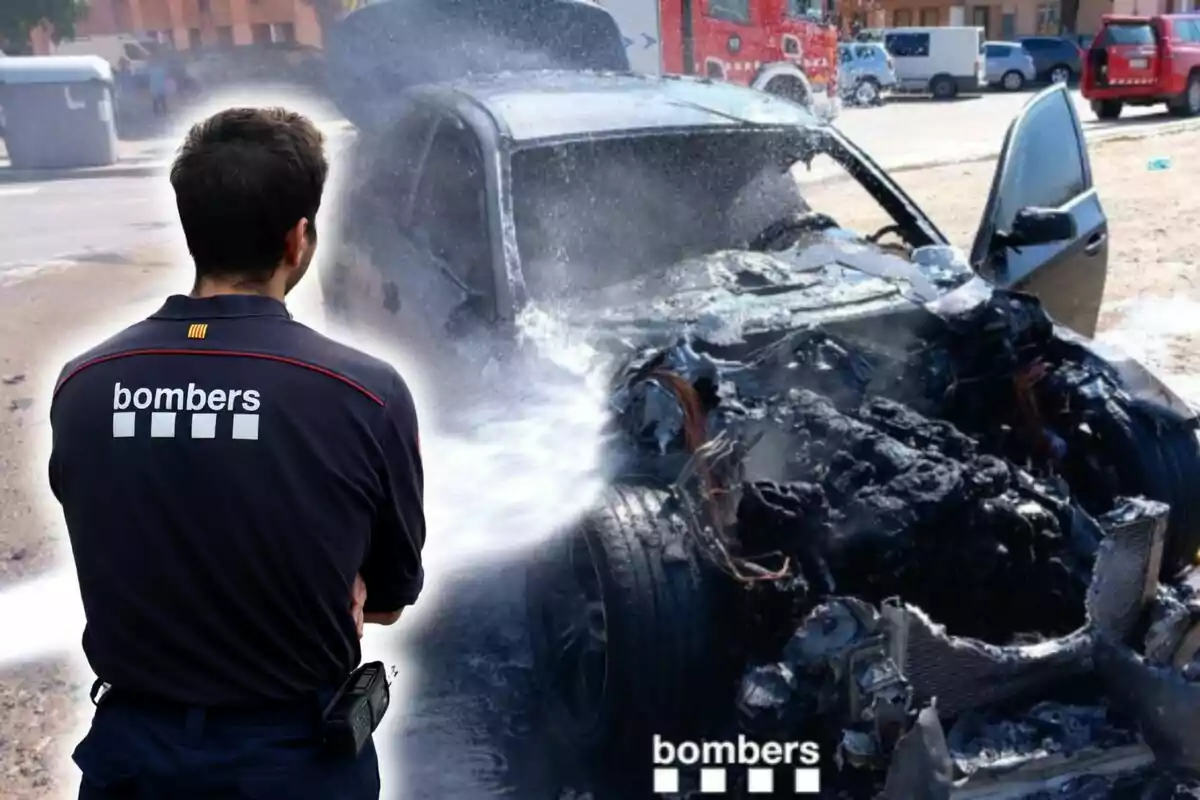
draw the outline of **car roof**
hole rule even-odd
[[[669,76],[651,76],[616,73],[554,71],[550,72],[525,72],[473,77],[459,81],[415,87],[413,93],[429,96],[456,94],[488,112],[502,135],[516,143],[550,139],[575,139],[620,132],[737,127],[752,125],[814,127],[822,122],[803,107],[782,98],[724,82]]]

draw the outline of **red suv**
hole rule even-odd
[[[1099,119],[1117,119],[1125,105],[1151,105],[1165,103],[1170,111],[1180,116],[1200,115],[1200,15],[1167,15],[1148,17],[1107,15],[1102,18],[1102,29],[1092,43],[1084,62],[1081,90]]]

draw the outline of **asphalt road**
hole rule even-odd
[[[127,260],[143,246],[161,244],[173,235],[174,208],[171,198],[163,192],[165,181],[161,178],[94,178],[81,180],[0,185],[0,286],[17,275],[26,275],[50,262],[109,263]]]

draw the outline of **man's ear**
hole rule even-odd
[[[284,266],[295,267],[302,263],[307,244],[306,237],[309,225],[307,218],[301,218],[285,236]]]

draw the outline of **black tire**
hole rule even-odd
[[[1182,94],[1169,105],[1169,110],[1176,116],[1188,118],[1200,115],[1200,72],[1192,72],[1189,76],[1187,84]]]
[[[1091,103],[1092,110],[1098,119],[1105,120],[1114,120],[1120,117],[1124,105],[1122,101],[1116,100],[1096,100]]]
[[[1057,64],[1052,67],[1045,73],[1047,81],[1052,84],[1057,83],[1065,83],[1069,84],[1074,78],[1074,72],[1071,67],[1065,64]]]
[[[733,698],[733,685],[719,655],[728,651],[729,637],[720,635],[727,628],[719,621],[714,574],[703,567],[690,543],[682,520],[664,511],[665,492],[640,488],[615,488],[600,509],[542,551],[529,568],[527,590],[531,642],[543,715],[554,741],[574,757],[594,762],[648,761],[653,734],[676,740],[691,738],[710,724],[706,704],[716,698],[713,708],[728,707]],[[581,699],[568,692],[551,642],[564,640],[554,619],[566,617],[563,586],[570,582],[563,570],[571,570],[570,553],[586,553],[600,589],[604,628],[604,678],[602,695]],[[581,684],[572,676],[571,689]]]
[[[947,75],[939,75],[933,77],[930,82],[930,92],[935,99],[944,100],[952,99],[958,95],[958,87],[953,78]]]
[[[1149,408],[1125,405],[1111,398],[1094,414],[1090,414],[1087,421],[1096,438],[1097,451],[1116,473],[1119,493],[1126,496],[1142,495],[1171,505],[1168,529],[1160,574],[1164,579],[1172,577],[1192,563],[1200,546],[1200,494],[1194,488],[1200,476],[1200,443],[1194,430],[1187,425],[1164,417]]]
[[[777,77],[769,82],[764,88],[766,92],[789,100],[805,107],[810,107],[812,100],[803,82],[796,77]]]
[[[1005,91],[1014,92],[1019,91],[1024,88],[1025,82],[1024,76],[1019,71],[1011,70],[1002,75],[1000,85]]]

